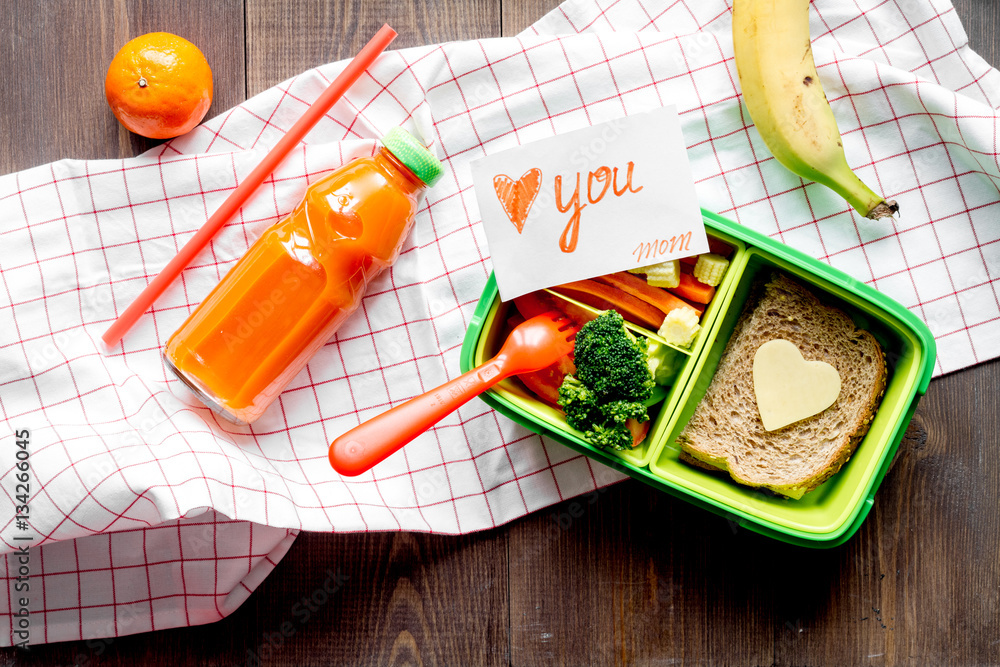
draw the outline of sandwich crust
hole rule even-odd
[[[872,334],[856,327],[850,317],[838,308],[822,304],[812,292],[783,274],[774,274],[766,284],[758,285],[734,330],[707,391],[677,441],[683,452],[681,459],[705,467],[727,471],[736,482],[798,499],[837,472],[848,460],[866,434],[884,392],[886,377],[885,353]],[[753,360],[758,346],[772,339],[786,339],[796,345],[805,360],[819,360],[833,365],[841,376],[841,391],[836,401],[823,412],[771,432],[765,430],[761,421],[753,387]]]

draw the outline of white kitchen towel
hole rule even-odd
[[[520,37],[459,42],[386,52],[114,350],[102,353],[98,337],[345,65],[339,62],[302,73],[136,159],[90,161],[64,160],[0,178],[0,412],[5,434],[28,430],[30,521],[15,522],[17,467],[15,435],[4,435],[0,471],[7,596],[0,609],[12,629],[0,642],[18,644],[18,548],[30,540],[32,643],[119,634],[212,620],[226,615],[285,551],[298,530],[335,531],[403,530],[460,533],[489,528],[623,477],[531,432],[474,400],[368,474],[342,479],[326,463],[327,444],[346,429],[458,374],[461,340],[491,267],[471,180],[470,161],[495,151],[666,104],[677,105],[701,205],[813,255],[896,298],[929,324],[938,341],[938,375],[998,356],[1000,332],[1000,226],[993,220],[1000,197],[996,142],[1000,76],[972,51],[952,5],[940,0],[815,1],[810,11],[817,67],[841,128],[849,161],[875,189],[898,200],[902,212],[895,222],[862,220],[826,188],[797,179],[769,155],[742,104],[732,54],[730,5],[723,0],[658,2],[580,0],[565,3]],[[263,230],[289,212],[310,183],[355,156],[372,154],[377,136],[398,123],[419,135],[444,162],[447,174],[426,196],[398,263],[372,286],[360,309],[255,425],[243,428],[219,420],[168,374],[159,355],[165,340]],[[186,576],[153,593],[152,566],[197,569],[184,528],[210,522],[228,552],[210,557],[218,577],[197,581],[214,600],[194,615]],[[93,601],[81,573],[93,568],[117,575],[120,565],[148,583],[135,598]],[[137,540],[161,539],[166,524],[178,535],[165,564],[153,553],[138,563],[115,558]],[[144,622],[110,623],[128,603]]]

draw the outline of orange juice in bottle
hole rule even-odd
[[[353,160],[311,186],[293,213],[264,232],[167,342],[164,355],[167,366],[210,407],[229,420],[244,424],[254,422],[360,303],[369,282],[395,261],[412,224],[420,194],[440,177],[443,166],[413,136],[398,127],[385,134],[378,152],[372,157]]]

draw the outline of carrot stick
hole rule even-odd
[[[708,304],[714,296],[716,289],[699,281],[692,274],[681,271],[680,276],[680,282],[678,286],[674,288],[667,288],[671,292],[676,295],[690,301],[701,304]]]
[[[693,306],[679,299],[669,292],[662,288],[650,285],[641,277],[627,272],[619,272],[602,276],[596,279],[625,292],[655,307],[662,312],[661,321],[672,310],[683,307],[693,307],[700,316],[705,308],[698,306]]]
[[[580,280],[549,288],[553,291],[564,295],[601,310],[616,310],[627,320],[636,324],[658,330],[665,316],[660,309],[616,287],[593,280]]]

